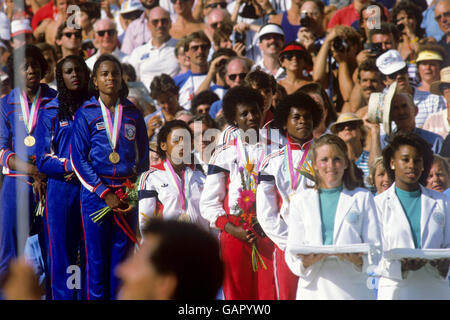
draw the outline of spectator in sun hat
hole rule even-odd
[[[262,59],[253,66],[252,69],[253,70],[259,67],[263,71],[274,76],[277,81],[281,80],[286,78],[286,73],[280,64],[279,55],[283,47],[284,43],[284,32],[281,26],[277,24],[272,23],[268,23],[261,27],[258,33],[259,47],[263,56]]]
[[[431,86],[431,93],[438,95],[443,96],[446,101],[447,108],[436,113],[429,115],[426,121],[423,128],[427,130],[431,131],[440,135],[445,139],[449,135],[450,129],[450,66],[441,70],[440,77],[441,79],[432,83]]]
[[[122,2],[120,10],[120,15],[119,20],[123,30],[119,35],[118,40],[122,43],[125,33],[126,29],[128,28],[129,24],[140,17],[144,11],[144,8],[139,0],[126,0]]]
[[[279,55],[279,59],[282,67],[285,71],[287,75],[285,79],[279,81],[279,84],[283,86],[286,90],[287,94],[291,94],[304,85],[310,83],[312,79],[308,74],[308,69],[311,69],[312,65],[312,59],[310,55],[306,50],[304,46],[297,42],[291,42],[283,47]]]
[[[417,54],[416,62],[417,66],[417,76],[420,84],[417,88],[418,90],[423,91],[430,92],[430,85],[434,82],[440,80],[440,70],[443,66],[443,63],[445,59],[446,53],[440,45],[432,43],[425,43],[427,44],[420,45]]]
[[[27,19],[20,19],[11,21],[11,46],[16,49],[26,44],[33,44],[34,40],[32,29],[30,25],[30,21]]]
[[[376,60],[376,64],[382,75],[382,79],[385,85],[387,86],[391,85],[395,80],[398,85],[398,91],[410,94],[413,98],[413,104],[418,107],[418,112],[415,118],[415,125],[420,128],[424,125],[426,118],[431,114],[445,109],[445,101],[442,97],[423,91],[418,90],[410,85],[410,82],[408,78],[408,71],[406,62],[402,58],[400,54],[397,50],[392,49],[380,55]]]

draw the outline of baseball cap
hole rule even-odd
[[[406,67],[406,62],[402,59],[401,55],[398,50],[391,49],[384,53],[379,56],[376,60],[376,65],[380,72],[384,74],[385,75],[389,75],[401,70]]]
[[[260,28],[260,29],[258,33],[258,38],[259,38],[264,35],[269,34],[279,34],[283,36],[284,38],[284,32],[281,26],[277,24],[269,23],[264,25]]]
[[[33,34],[29,19],[21,19],[19,20],[13,20],[11,23],[11,38],[12,38],[18,35],[28,33]]]
[[[144,8],[139,0],[126,0],[122,2],[122,3],[120,11],[120,14],[125,14],[137,11],[144,11]]]
[[[441,55],[434,51],[426,50],[419,52],[418,57],[417,55],[416,63],[423,61],[434,60],[443,61],[443,59]]]

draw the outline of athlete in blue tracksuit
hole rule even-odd
[[[78,110],[75,116],[71,147],[71,157],[73,169],[82,184],[81,197],[82,224],[84,232],[84,244],[86,252],[86,299],[115,299],[118,287],[118,281],[114,273],[115,267],[125,259],[133,244],[129,235],[135,232],[137,225],[137,213],[135,208],[124,216],[128,225],[124,224],[120,217],[119,198],[113,193],[124,184],[127,179],[136,179],[139,174],[149,169],[149,146],[145,123],[141,112],[126,98],[128,89],[122,79],[122,69],[117,59],[109,55],[101,55],[94,66],[89,88],[93,90],[97,89],[99,95],[93,97]],[[115,110],[113,117],[118,111],[117,100],[120,100],[123,110],[117,143],[114,150],[121,159],[111,158],[113,151],[100,104],[100,100],[110,110]],[[115,210],[102,218],[100,222],[94,223],[89,215],[107,206]]]
[[[32,186],[33,182],[37,185],[45,180],[45,175],[39,173],[34,163],[36,146],[35,141],[39,140],[35,130],[35,124],[39,122],[38,113],[29,112],[33,124],[26,127],[24,120],[26,116],[22,110],[32,110],[33,101],[36,101],[35,109],[44,108],[46,104],[56,96],[56,91],[39,82],[46,72],[47,64],[39,49],[29,44],[14,51],[8,60],[9,76],[13,84],[15,76],[20,85],[11,91],[8,95],[1,99],[0,106],[0,161],[5,177],[0,193],[0,279],[7,270],[9,263],[23,248],[18,248],[18,240],[24,230],[18,230],[17,218],[34,220],[34,213],[35,205]],[[19,67],[14,69],[14,58],[18,55],[26,58],[15,64]],[[28,108],[21,109],[21,96],[23,105],[28,104]],[[31,231],[40,234],[40,227]],[[39,237],[41,244],[44,237]],[[37,98],[40,97],[40,104]]]
[[[58,89],[58,97],[49,102],[41,111],[39,115],[40,120],[36,130],[39,137],[36,149],[36,162],[39,170],[48,176],[43,224],[46,241],[46,270],[49,286],[47,290],[47,299],[60,300],[75,300],[78,293],[74,284],[69,278],[75,269],[68,267],[76,265],[81,241],[80,190],[80,183],[73,171],[70,159],[70,142],[73,125],[73,115],[76,111],[88,97],[87,89],[89,78],[89,71],[82,57],[76,56],[67,56],[56,65],[56,74]]]

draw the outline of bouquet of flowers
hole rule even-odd
[[[127,179],[123,185],[123,187],[118,189],[114,192],[118,197],[120,199],[128,203],[133,208],[137,206],[138,202],[138,196],[137,183],[133,183]],[[99,222],[104,216],[112,211],[112,210],[109,206],[105,206],[105,207],[96,211],[90,215],[91,219],[95,223]]]
[[[250,230],[255,234],[264,237],[262,230],[257,220],[256,213],[256,198],[257,174],[253,171],[254,167],[253,163],[246,162],[245,171],[243,167],[239,167],[239,171],[241,178],[241,182],[242,188],[238,188],[239,195],[236,206],[234,208],[235,211],[239,212],[238,216],[242,224],[243,230]],[[264,269],[266,270],[267,268],[258,250],[255,241],[252,244],[252,266],[254,272],[258,271],[259,261]]]

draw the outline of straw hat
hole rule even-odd
[[[442,69],[441,68],[440,75],[441,80],[433,82],[430,87],[430,92],[433,94],[439,95],[443,95],[442,90],[441,92],[440,85],[443,84],[450,84],[450,66]]]
[[[357,114],[350,112],[346,112],[348,113],[343,113],[338,117],[337,121],[330,126],[330,131],[335,134],[337,134],[336,127],[338,125],[344,123],[354,122],[358,122],[361,124],[363,124],[363,120],[356,115]]]
[[[392,100],[397,90],[397,82],[393,82],[386,91],[379,93],[371,93],[369,100],[368,107],[368,121],[375,123],[383,123],[383,128],[386,134],[390,136],[391,130],[391,126],[390,115],[392,103]]]

